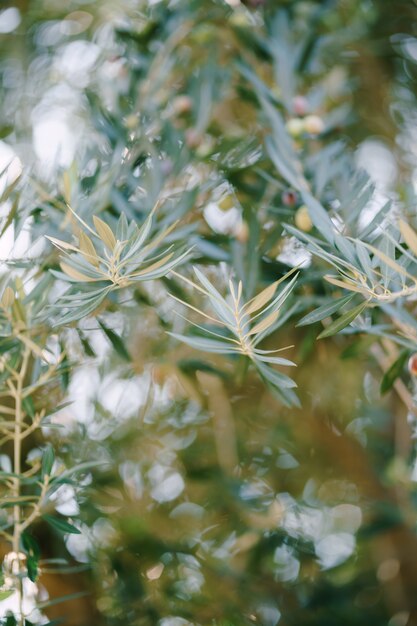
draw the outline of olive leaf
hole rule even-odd
[[[318,339],[325,338],[333,335],[337,333],[343,329],[356,319],[364,310],[367,306],[367,302],[362,302],[357,306],[349,310],[337,319],[332,323],[323,331],[318,335]]]
[[[119,219],[114,232],[101,218],[93,216],[94,229],[90,226],[69,207],[71,213],[77,221],[74,234],[76,239],[74,244],[51,237],[46,237],[61,253],[60,271],[50,270],[54,276],[71,285],[69,289],[58,299],[53,308],[63,314],[58,323],[66,324],[90,315],[100,306],[110,292],[131,286],[139,282],[160,278],[166,275],[187,257],[190,250],[177,251],[173,249],[173,245],[166,245],[164,249],[159,250],[178,223],[176,222],[163,229],[152,238],[151,233],[155,208],[139,228],[133,220],[129,224],[123,213]],[[90,235],[97,241],[91,239]]]
[[[178,277],[207,298],[211,311],[207,312],[199,309],[191,304],[172,295],[171,297],[213,324],[204,326],[185,318],[197,330],[199,334],[187,335],[169,333],[170,335],[195,349],[213,353],[237,356],[241,355],[250,359],[261,375],[277,392],[291,389],[297,385],[290,377],[274,370],[269,365],[294,366],[293,361],[273,355],[290,347],[289,346],[275,350],[262,350],[257,347],[261,340],[274,330],[282,308],[295,286],[297,274],[280,290],[278,285],[295,273],[295,268],[266,288],[248,302],[243,301],[243,286],[241,281],[236,285],[230,280],[228,298],[223,297],[198,268],[193,267],[198,283],[173,272]],[[298,404],[295,394],[281,394],[281,399],[287,404]]]
[[[51,526],[58,531],[63,534],[81,534],[81,531],[73,525],[64,519],[60,517],[54,516],[47,514],[43,514],[42,516],[45,521]]]
[[[326,261],[338,271],[337,275],[327,274],[324,277],[327,282],[354,294],[361,294],[371,307],[377,305],[382,306],[396,301],[402,298],[414,298],[417,293],[417,233],[404,220],[400,220],[397,228],[392,225],[381,233],[377,239],[371,243],[339,234],[335,235],[334,242],[322,241],[298,230],[290,225],[286,225],[286,230],[301,240],[310,252]],[[400,243],[401,235],[408,249]]]

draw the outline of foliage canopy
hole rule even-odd
[[[415,189],[415,138],[416,6],[407,2],[214,0],[169,2],[21,0],[0,10],[0,258],[0,454],[2,576],[0,594],[0,620],[5,626],[66,623],[70,625],[136,626],[348,625],[403,626],[417,624],[415,419],[417,362],[417,223]]]

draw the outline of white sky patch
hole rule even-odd
[[[97,328],[97,324],[96,320],[91,318],[87,318],[80,321],[80,328],[86,332],[87,336],[92,348],[100,360],[102,360],[109,354],[111,350],[111,346],[109,342],[106,338],[103,332],[95,332]]]
[[[32,120],[36,121],[44,117],[50,117],[51,111],[56,114],[60,114],[61,117],[72,115],[76,115],[82,105],[82,99],[79,92],[65,82],[60,82],[47,89],[43,94],[42,98],[39,103],[35,106],[31,115]]]
[[[310,265],[312,256],[311,253],[304,249],[298,240],[294,237],[291,237],[284,240],[281,251],[275,259],[292,267],[299,266],[306,267]]]
[[[114,542],[117,538],[117,533],[113,526],[107,519],[103,518],[98,518],[94,523],[91,529],[91,534],[95,543],[100,546],[105,547]]]
[[[137,413],[146,400],[148,385],[141,380],[136,379],[130,380],[125,380],[117,379],[111,375],[103,379],[99,392],[100,401],[104,408],[110,412],[117,419],[128,419]]]
[[[48,20],[39,26],[35,33],[35,41],[38,46],[47,48],[48,47],[57,46],[63,38],[64,34],[61,28],[61,20]]]
[[[359,216],[359,228],[363,229],[369,224],[381,208],[385,205],[388,200],[388,196],[384,193],[383,193],[375,189],[372,199],[368,203],[366,207],[362,210]]]
[[[205,207],[203,214],[208,225],[216,232],[222,234],[233,234],[237,232],[241,226],[242,220],[241,212],[235,207],[233,207],[226,211],[222,210],[216,203],[212,202]]]
[[[406,36],[402,36],[401,42],[401,46],[404,53],[410,58],[414,61],[417,61],[417,39],[413,37],[405,35]]]
[[[284,516],[283,525],[288,532],[293,536],[301,535],[309,538],[315,541],[319,540],[323,535],[324,528],[326,522],[324,513],[321,510],[310,507],[298,507],[294,506],[292,510],[288,509]],[[280,497],[277,501],[281,501]],[[285,505],[285,500],[283,504]]]
[[[284,545],[279,547],[275,550],[273,559],[274,563],[274,573],[277,580],[287,582],[296,580],[300,570],[300,563],[297,558],[295,558],[291,549],[288,546]]]
[[[179,472],[173,472],[171,468],[166,467],[156,462],[148,472],[148,477],[152,486],[151,493],[151,497],[159,503],[169,502],[175,499],[181,494],[185,487],[185,484],[183,479]]]
[[[212,556],[217,559],[221,560],[225,560],[231,557],[234,549],[236,545],[237,536],[235,531],[230,534],[220,546],[212,552]]]
[[[346,561],[353,553],[355,549],[355,539],[353,535],[348,533],[335,533],[324,537],[319,541],[315,545],[316,554],[322,567],[326,569],[332,568]]]
[[[77,422],[85,424],[90,424],[94,417],[94,406],[93,401],[100,382],[100,376],[97,367],[91,364],[87,364],[74,372],[69,386],[68,397],[71,402],[69,406],[64,408],[56,413],[51,417],[51,422],[70,427],[75,425]]]
[[[367,172],[379,191],[384,191],[392,187],[397,177],[398,169],[395,158],[391,150],[381,141],[375,138],[371,138],[364,141],[359,147],[356,152],[356,162],[358,167],[363,169]]]
[[[22,163],[11,146],[0,140],[0,195],[4,193],[5,189],[10,185],[15,182],[22,172]],[[12,224],[0,238],[0,260],[22,257],[30,244],[30,235],[27,228],[23,228],[15,242],[15,236],[14,227]],[[0,218],[6,218],[12,206],[11,200],[7,200],[0,205]]]
[[[194,624],[183,618],[175,616],[170,616],[162,619],[158,621],[158,626],[198,626],[198,624]]]
[[[92,547],[91,541],[85,533],[81,534],[68,534],[65,540],[66,546],[71,555],[79,562],[84,563],[88,563],[90,559],[89,554]]]
[[[144,485],[142,475],[140,469],[136,463],[132,461],[128,460],[123,463],[119,466],[119,473],[123,480],[125,485],[129,492],[130,496],[136,499],[140,499],[143,495],[144,489]]]
[[[259,478],[243,483],[240,489],[240,497],[245,500],[259,498],[265,496],[272,498],[273,492],[270,486],[267,482]]]
[[[1,453],[0,458],[0,467],[2,471],[7,472],[12,472],[12,467],[11,460],[9,456]]]
[[[0,195],[3,193],[7,186],[11,185],[22,173],[22,164],[13,148],[4,141],[0,141]],[[4,204],[0,209],[1,215],[4,215]]]
[[[398,166],[393,152],[380,140],[376,138],[370,138],[361,143],[356,152],[355,159],[357,166],[367,172],[375,186],[375,191],[371,199],[361,213],[359,217],[359,227],[363,228],[367,226],[378,212],[389,199],[387,194],[393,187],[398,176]]]
[[[91,42],[79,40],[71,42],[62,47],[57,59],[55,63],[55,67],[59,74],[79,89],[85,88],[88,84],[90,79],[90,73],[94,67],[100,54],[100,47]]]
[[[68,516],[75,516],[79,514],[79,507],[76,499],[74,487],[70,485],[61,485],[57,490],[50,498],[51,500],[55,502],[55,507],[57,511],[63,515]]]
[[[78,147],[85,133],[85,125],[83,120],[80,116],[80,93],[69,85],[62,81],[45,91],[41,100],[34,108],[31,114],[32,128],[32,140],[35,156],[38,160],[38,175],[46,178],[59,168],[68,168],[73,161]]]
[[[276,626],[281,618],[281,613],[277,607],[265,605],[257,608],[257,613],[261,616],[262,622],[265,626]]]
[[[21,21],[21,16],[19,10],[15,7],[10,7],[0,12],[0,33],[5,34],[13,32],[19,25]]]
[[[50,621],[44,616],[40,612],[36,607],[38,590],[36,584],[26,578],[23,581],[23,593],[24,597],[23,604],[23,612],[32,622],[40,625],[42,624],[46,624]],[[5,618],[9,612],[13,613],[15,617],[19,617],[19,598],[17,592],[0,602],[0,618]]]
[[[44,166],[50,171],[58,167],[69,167],[73,160],[78,142],[78,133],[75,129],[70,127],[69,120],[58,110],[50,110],[48,114],[35,121],[33,127],[33,142],[35,153]]]
[[[333,507],[324,507],[320,509],[313,507],[297,505],[287,494],[280,494],[280,500],[286,513],[281,524],[291,536],[309,538],[314,542],[317,559],[323,569],[333,568],[347,560],[354,552],[356,545],[354,533],[358,530],[362,522],[362,512],[359,506],[348,503],[342,503]],[[284,577],[286,574],[285,561],[282,566]]]
[[[169,517],[173,519],[180,518],[183,516],[192,517],[198,519],[202,519],[206,511],[203,507],[195,503],[189,502],[183,502],[175,507],[170,513]]]
[[[276,466],[282,469],[291,469],[295,468],[299,466],[299,464],[295,457],[285,450],[281,448],[279,451],[279,454],[276,461]]]
[[[30,234],[27,229],[23,229],[15,240],[13,224],[11,225],[0,239],[0,260],[4,260],[16,258],[22,258],[30,245]]]

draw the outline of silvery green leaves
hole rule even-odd
[[[275,392],[286,405],[299,404],[293,389],[296,385],[291,378],[273,369],[272,365],[293,366],[292,362],[275,354],[287,348],[276,350],[262,350],[258,345],[280,325],[279,318],[281,310],[292,290],[296,280],[296,275],[282,288],[278,289],[279,285],[292,274],[293,270],[277,281],[270,285],[246,303],[242,297],[243,288],[241,281],[237,286],[230,280],[228,297],[224,298],[201,271],[194,267],[194,271],[198,282],[194,282],[184,277],[178,276],[196,291],[204,295],[210,307],[210,312],[203,311],[186,302],[172,296],[177,301],[203,317],[205,321],[201,325],[189,320],[196,332],[192,335],[182,335],[171,332],[171,335],[194,349],[217,354],[236,356],[241,355],[250,359],[263,379]]]
[[[166,240],[174,229],[176,222],[152,236],[152,230],[154,209],[140,228],[132,220],[129,224],[124,214],[119,218],[115,232],[100,218],[93,216],[94,229],[71,210],[72,215],[77,219],[75,231],[76,245],[51,237],[47,237],[63,254],[60,266],[62,271],[51,271],[58,278],[72,285],[70,289],[61,296],[55,306],[65,313],[58,322],[62,324],[73,322],[89,315],[100,306],[110,292],[127,287],[143,281],[161,278],[180,263],[187,256],[188,251],[177,252],[172,245],[167,245]]]
[[[416,267],[417,263],[417,234],[405,221],[400,220],[398,226],[390,225],[371,243],[344,236],[335,230],[331,241],[323,241],[294,229],[288,225],[287,229],[303,241],[311,252],[329,263],[338,272],[334,274],[326,274],[324,277],[327,282],[350,293],[352,298],[361,299],[360,303],[347,311],[319,336],[324,337],[337,332],[349,324],[367,307],[383,306],[405,299],[414,298],[417,293]],[[335,302],[324,306],[302,319],[301,324],[313,323],[339,310]],[[342,297],[339,301],[340,308],[348,302]]]

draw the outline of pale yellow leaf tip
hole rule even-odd
[[[62,271],[70,277],[76,280],[78,280],[84,282],[91,282],[95,279],[93,279],[83,274],[72,267],[63,262],[60,263],[60,264]]]
[[[96,216],[93,216],[93,222],[99,237],[107,247],[111,250],[115,249],[116,243],[116,239],[110,227],[103,220]]]
[[[411,251],[417,256],[417,233],[411,227],[408,223],[401,219],[400,218],[399,225],[400,231],[403,237],[405,242]]]
[[[7,286],[2,296],[1,300],[1,304],[3,308],[9,308],[13,303],[15,299],[15,295],[13,289],[9,286]]]

